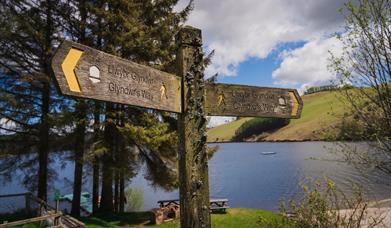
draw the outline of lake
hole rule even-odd
[[[391,176],[387,176],[375,171],[365,175],[352,167],[338,160],[338,156],[328,152],[337,148],[334,143],[324,142],[297,142],[275,143],[264,142],[260,143],[233,143],[211,144],[211,146],[218,145],[219,149],[209,161],[209,177],[211,198],[227,198],[231,207],[239,207],[258,208],[277,211],[280,199],[299,198],[302,194],[300,185],[307,182],[307,177],[320,178],[327,176],[336,182],[339,187],[348,193],[350,182],[360,183],[365,189],[366,197],[371,200],[391,198]],[[178,199],[178,190],[167,192],[159,188],[152,187],[143,177],[144,171],[142,166],[140,173],[130,181],[129,187],[141,189],[144,191],[144,211],[158,206],[156,201],[167,199]],[[73,174],[73,164],[54,157],[54,168],[62,169],[52,187],[60,188],[62,194],[72,193],[71,182]],[[3,185],[0,189],[0,194],[17,193],[27,191],[20,182],[23,172],[19,170],[15,174],[15,178],[10,182]],[[90,178],[86,174],[83,190],[91,192]],[[356,143],[351,145],[364,148],[362,144]],[[275,152],[275,154],[264,155],[263,152]]]

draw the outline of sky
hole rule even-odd
[[[339,9],[343,7],[345,0],[198,0],[194,0],[194,8],[189,17],[187,24],[201,29],[203,34],[204,51],[208,52],[216,50],[211,65],[205,70],[206,78],[218,73],[218,82],[259,86],[291,88],[296,88],[302,93],[306,87],[329,84],[336,77],[328,68],[329,51],[337,55],[341,52],[341,43],[335,38],[335,34],[343,32],[344,18]],[[176,8],[178,10],[182,9],[188,4],[189,0],[180,0]]]
[[[218,82],[259,86],[273,87],[296,88],[302,93],[306,87],[329,84],[331,80],[335,79],[335,75],[328,70],[329,50],[338,55],[341,51],[341,45],[334,35],[343,32],[344,18],[338,10],[343,7],[345,0],[194,0],[194,9],[191,13],[187,24],[202,29],[204,46],[206,53],[215,50],[215,55],[210,66],[205,70],[206,77],[218,74]],[[188,4],[190,0],[180,0],[175,9],[180,11]],[[222,123],[231,118],[213,118],[210,126]]]

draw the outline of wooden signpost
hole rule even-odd
[[[218,84],[206,83],[206,99],[205,104],[206,114],[209,116],[228,116],[267,117],[290,118],[300,118],[301,111],[303,104],[298,92],[294,89],[270,88],[239,85],[223,84]]]
[[[179,113],[181,112],[181,79],[177,76],[126,60],[74,42],[64,41],[58,49],[52,60],[52,68],[62,93],[68,95],[130,105]]]
[[[299,118],[303,105],[302,101],[296,90],[290,89],[269,88],[227,84],[205,83],[203,75],[204,68],[203,63],[201,30],[186,25],[179,33],[177,39],[179,47],[177,54],[177,76],[126,60],[74,42],[64,41],[55,54],[52,61],[52,68],[62,94],[72,96],[124,104],[178,113],[178,125],[179,143],[178,147],[179,159],[179,175],[181,227],[210,227],[210,213],[208,171],[208,161],[206,149],[206,115],[215,116],[248,116],[290,118]]]

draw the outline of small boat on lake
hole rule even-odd
[[[261,152],[262,155],[272,155],[276,154],[276,152]]]

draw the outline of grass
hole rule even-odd
[[[233,208],[228,210],[226,214],[212,214],[212,227],[231,228],[242,227],[246,228],[259,227],[258,220],[262,218],[269,221],[275,219],[277,220],[281,218],[280,216],[271,212],[256,209],[240,208]],[[116,228],[117,227],[146,227],[169,228],[173,228],[180,227],[179,221],[177,220],[160,225],[148,225],[150,213],[146,212],[136,212],[134,213],[126,213],[118,215],[106,216],[102,216],[87,218],[82,219],[85,224],[87,228],[108,227]]]
[[[324,140],[328,138],[324,130],[328,130],[327,134],[333,134],[331,127],[339,123],[339,118],[344,114],[344,106],[341,101],[339,101],[337,92],[328,92],[321,92],[302,96],[304,106],[301,117],[300,119],[292,119],[290,124],[272,133],[264,139],[267,140],[273,141],[284,140]],[[208,131],[208,142],[221,141],[230,141],[234,135],[236,130],[247,120],[252,118],[245,118],[213,128]]]
[[[148,224],[151,214],[150,212],[133,212],[131,213],[125,213],[105,215],[104,214],[93,217],[81,218],[80,220],[85,223],[85,224],[87,228],[110,227],[141,227]]]
[[[176,220],[159,225],[150,225],[151,212],[128,212],[130,213],[108,214],[103,214],[92,217],[81,218],[80,220],[85,224],[87,228],[109,227],[113,228],[120,227],[146,227],[169,228],[180,227],[179,221]],[[241,227],[246,228],[259,227],[258,222],[262,219],[268,221],[277,221],[281,220],[281,216],[269,211],[247,208],[232,208],[227,210],[227,213],[212,214],[212,227],[230,228],[231,227]],[[10,214],[0,216],[0,221],[13,221],[21,219],[26,219],[18,214],[14,215]],[[39,227],[39,224],[28,224],[20,227],[27,228],[32,228]]]
[[[235,134],[235,132],[242,124],[248,120],[253,119],[249,117],[247,118],[242,118],[238,120],[225,124],[219,126],[214,128],[209,129],[207,133],[208,139],[209,142],[213,142],[217,141],[222,142],[226,141],[230,141]]]
[[[145,227],[168,228],[179,228],[180,226],[179,220],[176,220],[159,225],[150,225],[151,212],[130,212],[132,213],[108,214],[103,214],[92,217],[81,218],[80,220],[85,224],[87,228],[96,228],[105,227],[109,228],[128,227]],[[259,210],[260,209],[238,208],[232,208],[227,210],[227,213],[218,213],[212,214],[212,227],[231,228],[241,227],[245,228],[260,227],[258,223],[261,219],[268,222],[277,221],[281,221],[281,216],[269,211]],[[14,221],[28,218],[25,216],[16,212],[15,214],[0,215],[0,222],[5,221]],[[34,224],[28,224],[17,227],[30,228],[34,228],[39,227],[39,223]]]
[[[338,98],[338,92],[320,92],[313,94],[303,96],[304,105],[301,118],[291,120],[290,124],[280,129],[269,136],[265,140],[283,140],[287,139],[296,140],[326,140],[327,138],[326,132],[329,134],[336,134],[333,132],[333,126],[337,125],[340,121],[340,119],[345,112],[343,103]]]

